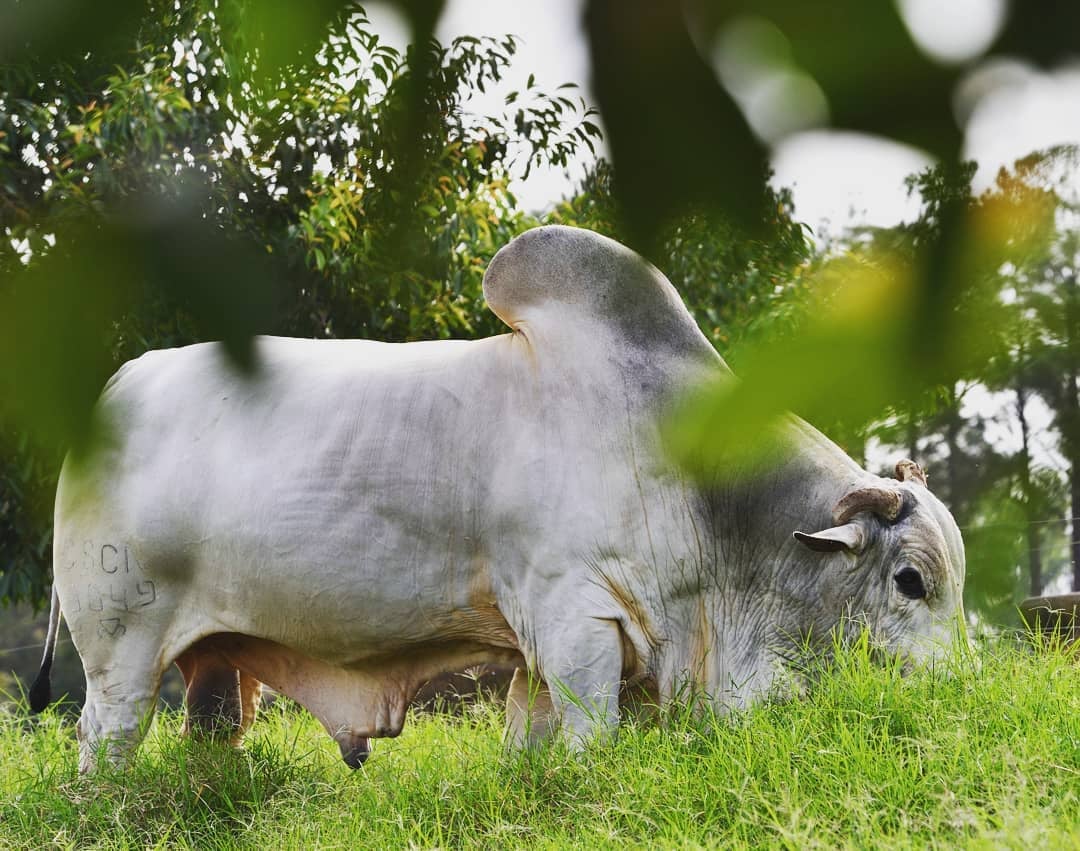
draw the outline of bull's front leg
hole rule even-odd
[[[617,623],[610,619],[585,616],[570,622],[552,621],[538,638],[537,665],[549,693],[551,713],[562,737],[571,747],[580,748],[592,739],[608,739],[615,735],[619,721],[619,695],[623,666],[621,637]],[[534,713],[533,720],[548,728],[553,725],[547,717],[538,718]]]
[[[505,742],[510,746],[520,748],[536,746],[549,738],[557,726],[549,690],[541,678],[523,668],[517,668],[514,673],[507,695]]]

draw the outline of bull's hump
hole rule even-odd
[[[580,324],[584,333],[595,333],[598,327],[607,328],[624,338],[647,348],[654,345],[684,349],[688,352],[711,353],[711,346],[698,328],[673,286],[660,271],[629,249],[608,238],[589,230],[560,226],[544,226],[523,233],[497,253],[488,267],[482,287],[489,307],[512,329],[533,327],[542,332],[544,323],[557,323],[564,331],[568,325]]]

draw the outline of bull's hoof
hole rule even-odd
[[[354,743],[340,745],[343,760],[352,769],[357,769],[361,767],[370,755],[370,742],[368,738],[363,738]]]

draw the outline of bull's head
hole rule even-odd
[[[796,531],[793,537],[810,549],[835,561],[837,586],[843,589],[841,602],[854,615],[865,618],[875,638],[888,649],[915,663],[937,657],[954,644],[963,629],[962,591],[966,566],[960,531],[946,507],[930,493],[924,471],[914,462],[903,460],[896,465],[897,481],[882,480],[854,490],[840,499],[833,510],[834,527],[812,534]]]

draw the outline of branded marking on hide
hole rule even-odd
[[[156,586],[152,580],[147,580],[143,581],[137,581],[135,586],[139,601],[136,608],[144,608],[154,603],[157,599],[156,590]]]
[[[87,605],[90,610],[100,612],[105,611],[136,612],[155,603],[157,599],[156,586],[152,580],[144,580],[131,583],[113,582],[101,586],[91,581],[86,587],[86,595]],[[73,602],[73,610],[77,612],[82,610],[81,602],[77,594]]]
[[[154,604],[158,599],[157,589],[153,580],[141,578],[142,566],[128,545],[120,543],[98,543],[86,540],[83,549],[83,568],[91,574],[83,594],[76,593],[69,604],[73,613],[82,612],[84,607],[92,612],[133,614]],[[99,627],[99,634],[108,637],[117,637],[127,629],[117,618],[104,618],[100,623],[107,623],[107,627]]]
[[[116,639],[122,636],[126,633],[126,627],[119,618],[104,618],[99,621],[98,636],[105,637]]]
[[[142,573],[142,567],[128,545],[117,545],[106,543],[101,545],[100,549],[97,555],[97,565],[103,573],[112,576],[119,574],[130,574],[135,569]]]

